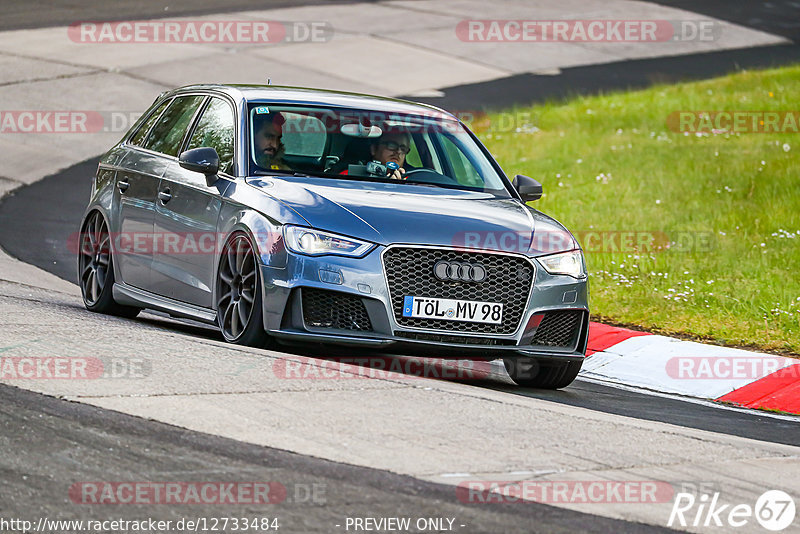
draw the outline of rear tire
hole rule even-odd
[[[560,389],[566,387],[574,381],[582,366],[582,361],[557,362],[546,360],[538,360],[534,358],[521,356],[516,358],[507,358],[503,360],[507,372],[514,382],[520,386],[543,389]]]
[[[114,271],[112,246],[107,224],[103,215],[97,211],[93,211],[85,220],[80,235],[78,257],[78,278],[85,306],[89,311],[129,318],[134,318],[140,313],[140,308],[121,305],[113,300]]]
[[[239,231],[232,234],[224,246],[217,275],[216,291],[217,323],[225,340],[231,343],[260,348],[267,348],[272,345],[272,339],[264,332],[260,269],[253,244],[245,232]]]

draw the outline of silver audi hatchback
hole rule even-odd
[[[512,379],[522,386],[559,389],[572,382],[581,368],[586,348],[589,313],[585,262],[578,242],[561,224],[527,204],[542,197],[541,184],[521,174],[510,180],[474,134],[453,115],[432,106],[373,96],[290,87],[197,85],[162,93],[121,141],[102,156],[82,225],[77,267],[84,301],[89,310],[131,317],[146,308],[217,325],[227,342],[259,346],[300,343],[454,359],[502,359]]]

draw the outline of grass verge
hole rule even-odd
[[[682,333],[724,344],[754,346],[767,350],[800,354],[800,133],[678,132],[667,126],[668,116],[679,111],[798,111],[797,96],[800,92],[800,66],[779,69],[743,72],[707,81],[655,87],[645,90],[579,98],[498,113],[472,123],[476,132],[509,174],[526,174],[544,183],[545,197],[531,205],[557,218],[575,233],[586,250],[593,313],[613,321],[668,333]]]

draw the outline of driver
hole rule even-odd
[[[256,115],[253,120],[254,132],[254,142],[256,163],[262,168],[274,170],[290,170],[283,158],[284,150],[284,146],[281,141],[283,124],[285,120],[282,114],[278,113],[264,115]]]

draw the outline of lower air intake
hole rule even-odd
[[[361,298],[343,293],[312,288],[302,288],[302,304],[304,321],[307,327],[326,328],[357,331],[372,331],[372,326],[365,307]]]

